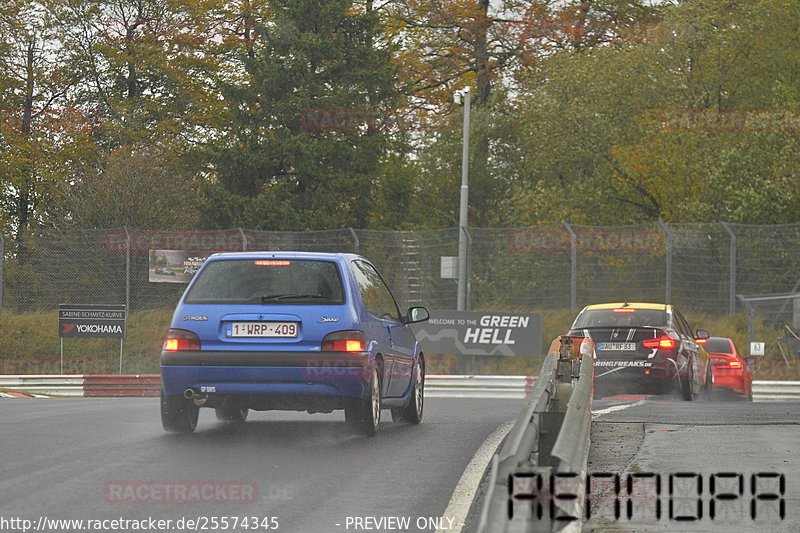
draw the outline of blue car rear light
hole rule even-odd
[[[201,348],[201,344],[198,336],[194,333],[189,331],[178,329],[169,329],[163,346],[164,351],[172,352],[183,351],[199,351]]]
[[[366,345],[366,339],[365,335],[362,331],[354,330],[344,330],[327,334],[322,340],[321,351],[344,352],[360,352],[365,351]]]

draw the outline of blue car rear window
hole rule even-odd
[[[339,267],[335,262],[322,260],[305,260],[271,258],[267,259],[224,259],[211,261],[198,274],[184,301],[189,304],[239,304],[296,305],[300,304],[319,305],[334,305],[343,304],[345,300],[343,285]]]

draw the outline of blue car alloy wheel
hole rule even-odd
[[[175,309],[161,352],[162,397],[160,406],[164,430],[185,433],[195,431],[200,407],[213,408],[219,421],[245,423],[250,410],[292,410],[327,413],[344,409],[346,422],[363,435],[373,436],[379,427],[382,409],[391,409],[393,420],[416,424],[422,420],[425,368],[424,355],[409,325],[430,318],[425,307],[412,307],[402,314],[387,284],[372,263],[359,255],[299,252],[238,252],[211,255],[195,275]]]

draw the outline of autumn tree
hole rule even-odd
[[[549,58],[525,81],[517,104],[523,124],[520,139],[520,179],[505,202],[497,220],[502,224],[517,220],[529,223],[566,221],[593,224],[637,223],[656,220],[677,221],[788,222],[797,218],[797,174],[786,162],[797,156],[797,136],[790,128],[760,127],[752,123],[764,110],[766,116],[796,116],[797,56],[787,43],[796,42],[797,26],[796,7],[770,0],[733,5],[719,0],[690,0],[667,9],[659,39],[596,47],[576,53],[567,49]],[[739,124],[720,122],[732,116]]]
[[[65,45],[69,52],[69,69],[82,75],[71,96],[76,105],[94,115],[97,121],[91,132],[92,143],[97,149],[71,161],[65,173],[72,177],[54,223],[77,227],[139,225],[149,221],[153,228],[186,227],[197,222],[198,191],[185,189],[189,182],[194,186],[208,165],[197,150],[227,127],[222,116],[223,107],[217,89],[217,80],[241,81],[242,73],[229,57],[251,47],[256,38],[256,22],[251,19],[251,7],[265,2],[249,2],[147,0],[140,2],[111,2],[107,0],[77,0],[59,3],[55,15],[61,22]],[[149,200],[131,202],[123,209],[117,200],[143,193]],[[160,216],[152,208],[167,204],[172,207]],[[102,182],[107,182],[112,189],[103,189]],[[96,194],[105,201],[94,201]],[[172,208],[174,220],[168,220]]]
[[[386,4],[386,15],[390,22],[391,36],[403,45],[396,56],[404,79],[409,81],[414,96],[429,104],[443,104],[450,100],[453,90],[473,84],[478,106],[486,103],[497,83],[509,87],[518,75],[528,72],[543,58],[559,50],[576,51],[596,46],[651,39],[660,31],[660,8],[644,5],[634,0],[504,0],[497,2],[486,0],[395,0]]]
[[[470,142],[470,224],[485,225],[497,220],[497,206],[509,195],[516,177],[512,162],[521,156],[508,148],[520,145],[517,139],[508,140],[508,136],[524,131],[524,126],[514,127],[509,119],[514,109],[513,99],[520,91],[520,80],[541,71],[540,64],[556,53],[569,57],[594,48],[616,48],[632,40],[645,41],[655,38],[660,26],[659,9],[628,0],[562,1],[543,0],[530,2],[508,0],[500,2],[477,1],[401,0],[389,3],[388,11],[396,39],[404,45],[398,55],[403,79],[409,83],[413,104],[439,110],[440,114],[456,113],[455,123],[460,125],[461,113],[450,104],[454,90],[470,85],[473,90],[473,131]],[[426,175],[432,178],[423,186],[428,194],[458,190],[460,179],[460,129],[426,138],[423,147],[432,142],[432,149],[423,148],[423,159],[435,152],[438,157],[426,159],[435,166],[426,167]],[[442,214],[438,224],[453,225],[458,217]],[[448,152],[451,159],[442,158]]]
[[[66,29],[66,41],[72,52],[71,69],[83,73],[83,79],[77,91],[76,100],[94,108],[103,117],[98,141],[111,148],[125,144],[160,143],[178,153],[204,141],[218,116],[219,99],[214,92],[213,78],[233,75],[225,69],[225,55],[253,40],[252,31],[241,12],[249,3],[215,1],[189,2],[169,0],[145,0],[137,2],[115,2],[107,0],[77,0],[60,3],[58,14]]]
[[[64,179],[59,170],[58,164],[75,131],[84,127],[84,117],[68,105],[67,94],[77,79],[64,65],[69,61],[63,44],[60,24],[48,14],[51,3],[33,4],[12,2],[4,7],[0,20],[3,30],[0,36],[0,106],[2,113],[0,124],[0,182],[2,189],[0,200],[6,229],[18,239],[34,224],[46,217],[49,202],[54,199],[58,181]]]
[[[82,229],[124,227],[158,230],[175,229],[193,229],[196,222],[193,177],[181,172],[181,165],[173,155],[153,147],[123,146],[97,156],[95,164],[84,166],[75,177],[72,184],[62,191],[59,205],[61,226]]]

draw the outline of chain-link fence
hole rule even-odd
[[[792,372],[800,369],[800,321],[800,293],[796,292],[800,285],[800,280],[791,293],[785,294],[764,295],[747,297],[742,295],[737,295],[739,301],[747,312],[747,341],[764,343],[765,353],[781,357],[783,365],[779,365],[781,370]]]
[[[646,225],[609,227],[557,225],[520,228],[469,228],[469,282],[468,309],[544,310],[577,309],[584,305],[604,301],[652,301],[674,303],[686,311],[722,316],[747,311],[743,299],[776,294],[796,294],[800,288],[800,224],[775,226],[652,223]],[[454,257],[458,251],[458,228],[396,232],[348,229],[300,232],[257,231],[237,229],[221,231],[153,231],[124,229],[39,231],[19,239],[0,240],[0,306],[16,312],[52,310],[62,303],[125,303],[130,311],[173,308],[185,288],[185,284],[150,282],[150,250],[181,250],[207,256],[210,252],[240,250],[286,250],[358,252],[377,264],[403,306],[421,303],[433,309],[455,309],[457,298],[457,281],[441,276],[442,257]],[[753,306],[755,337],[770,335],[788,325],[796,329],[793,299],[791,304]]]

